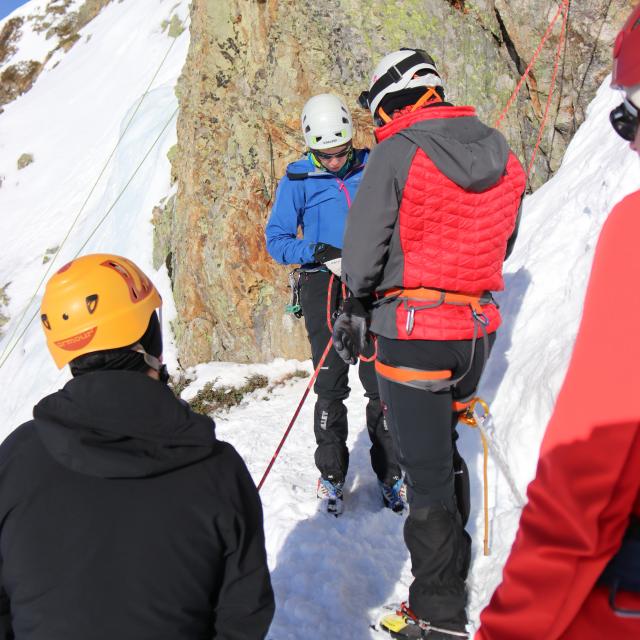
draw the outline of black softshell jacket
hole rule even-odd
[[[0,447],[0,640],[257,640],[265,637],[275,610],[266,559],[261,506],[256,488],[241,458],[231,445],[215,440],[213,420],[190,411],[165,385],[139,372],[103,370],[72,379],[63,389],[41,400],[34,409],[34,420],[19,426]]]

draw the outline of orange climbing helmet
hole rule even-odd
[[[132,261],[119,256],[107,254],[93,254],[80,257],[65,265],[54,274],[47,283],[41,306],[41,320],[49,350],[57,366],[61,368],[79,356],[89,353],[132,345],[142,337],[148,327],[151,314],[162,305],[162,299],[152,282]]]

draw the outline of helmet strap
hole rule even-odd
[[[442,102],[442,98],[437,92],[435,88],[431,86],[427,88],[426,92],[423,95],[412,107],[410,111],[411,112],[415,111],[421,107],[425,104],[429,102]]]
[[[134,351],[143,355],[144,360],[147,365],[158,374],[160,381],[166,384],[169,380],[169,376],[167,368],[161,361],[160,359],[146,352],[143,346],[139,342],[131,348]]]
[[[386,113],[382,107],[378,107],[377,114],[385,124],[391,122],[392,118]]]
[[[320,169],[324,169],[323,165],[321,163],[317,158],[313,152],[313,150],[309,150],[309,156],[311,161],[314,166]]]
[[[413,112],[428,103],[444,102],[435,87],[427,87],[425,92],[411,107],[409,112]],[[376,116],[385,124],[392,121],[392,117],[387,114],[381,106],[376,110]]]

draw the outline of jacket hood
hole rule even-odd
[[[186,404],[176,398],[170,388],[141,372],[113,370],[92,372],[70,380],[64,388],[42,399],[34,408],[34,419],[37,432],[43,444],[55,460],[71,470],[88,475],[106,478],[130,478],[154,476],[189,465],[212,455],[215,445],[215,424],[211,418],[193,412]]]
[[[394,134],[402,135],[421,148],[441,172],[463,189],[473,192],[482,192],[497,184],[505,173],[510,151],[507,141],[499,131],[484,124],[478,119],[472,107],[449,107],[443,106],[426,108],[403,115],[376,131],[376,136],[380,141]]]

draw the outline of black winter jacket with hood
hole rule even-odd
[[[215,440],[213,420],[195,413],[175,398],[169,388],[141,373],[129,371],[97,371],[72,379],[63,389],[41,400],[34,409],[34,419],[18,428],[0,445],[0,640],[258,640],[265,637],[275,609],[266,559],[261,506],[254,484],[242,460],[230,444]]]

